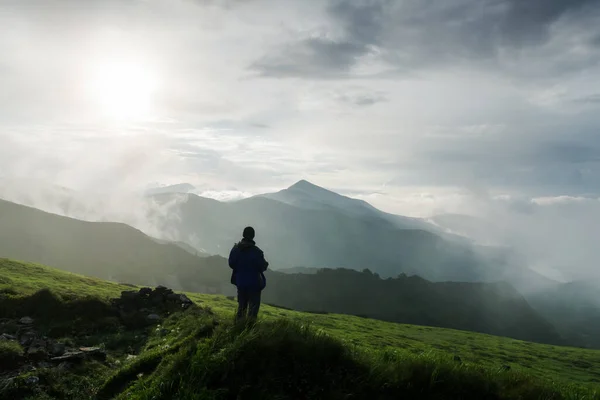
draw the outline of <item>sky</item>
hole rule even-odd
[[[114,192],[185,182],[194,185],[199,193],[221,199],[233,199],[281,189],[303,179],[367,201],[386,211],[416,216],[453,212],[500,216],[511,221],[534,215],[540,224],[551,216],[578,223],[576,233],[589,236],[588,218],[600,212],[600,0],[87,0],[1,0],[0,11],[0,177],[7,179],[34,179],[84,191]]]

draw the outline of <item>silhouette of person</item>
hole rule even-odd
[[[229,257],[229,265],[232,270],[231,283],[237,287],[238,309],[236,315],[236,322],[247,317],[250,319],[256,319],[259,311],[261,299],[261,292],[266,286],[266,279],[264,274],[269,264],[265,259],[263,251],[257,246],[254,240],[255,234],[255,230],[251,227],[246,227],[243,231],[243,237],[241,241],[235,244],[231,250]]]

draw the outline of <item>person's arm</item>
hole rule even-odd
[[[269,265],[269,264],[266,260],[264,256],[264,254],[261,249],[260,253],[261,257],[261,261],[262,265],[261,272],[262,272],[266,271]]]
[[[235,269],[235,266],[237,262],[237,246],[233,245],[235,246],[231,249],[228,261],[229,266],[231,269]]]

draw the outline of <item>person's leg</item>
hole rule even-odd
[[[238,308],[236,316],[236,321],[239,321],[245,318],[248,311],[249,301],[248,291],[246,290],[242,290],[238,289]]]
[[[253,291],[249,293],[249,317],[255,319],[257,316],[259,311],[261,299],[261,291],[257,290],[259,291]]]

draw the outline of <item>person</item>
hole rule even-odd
[[[236,322],[247,317],[250,319],[256,319],[259,311],[261,299],[261,292],[266,286],[266,279],[264,274],[269,264],[265,259],[263,251],[257,246],[254,240],[255,236],[255,230],[251,227],[246,227],[243,231],[242,240],[234,245],[230,253],[228,262],[232,270],[231,283],[237,287],[238,309],[236,315]]]

